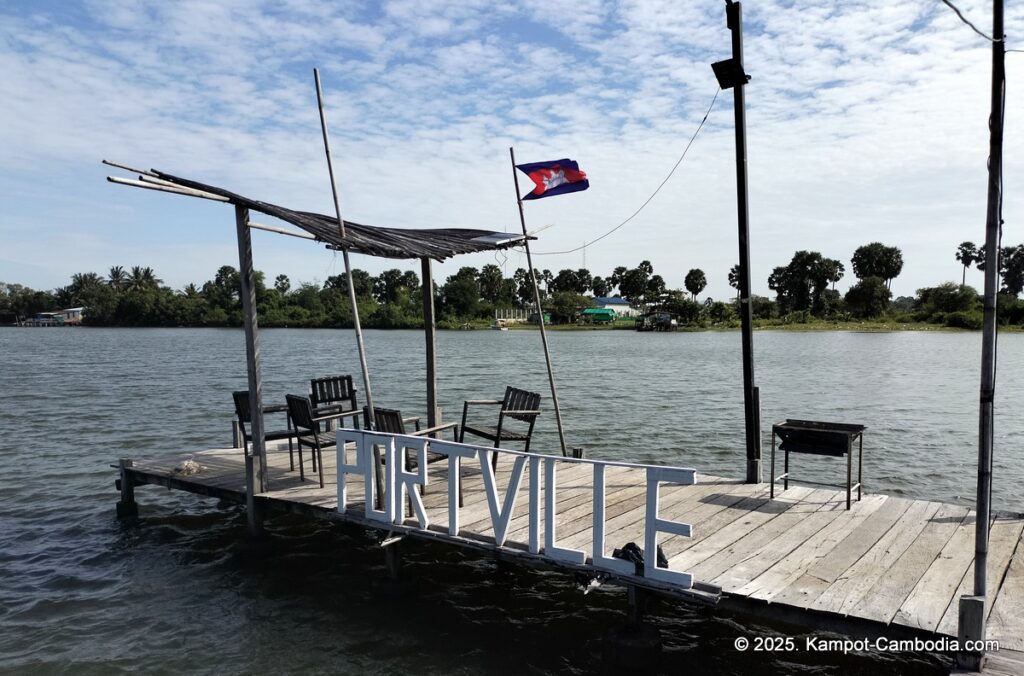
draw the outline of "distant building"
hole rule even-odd
[[[618,317],[634,317],[640,314],[638,310],[632,307],[628,301],[620,297],[593,297],[594,307],[613,310]]]
[[[76,307],[61,310],[55,314],[62,317],[64,324],[80,324],[82,321],[83,312],[85,308],[83,307]]]
[[[85,307],[76,307],[53,312],[42,312],[38,313],[31,319],[26,321],[24,325],[39,327],[68,326],[80,325],[82,322],[82,317]]]
[[[63,318],[58,312],[41,312],[36,314],[33,318],[27,321],[25,325],[37,327],[43,327],[62,326],[64,322]]]

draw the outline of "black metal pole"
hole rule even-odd
[[[750,279],[749,233],[745,109],[744,89],[746,82],[743,65],[742,20],[741,2],[726,1],[727,26],[732,33],[732,55],[734,71],[741,76],[733,85],[734,102],[739,256],[739,305],[741,324],[744,394],[746,465],[746,483],[761,483],[761,454],[760,431],[754,371]]]
[[[975,595],[984,596],[986,588],[986,561],[988,548],[988,528],[991,509],[991,488],[993,444],[993,410],[995,383],[997,290],[999,269],[999,249],[1003,127],[1004,65],[1005,44],[1002,40],[1003,32],[1003,0],[994,0],[993,27],[992,76],[989,169],[985,255],[986,260],[982,358],[980,391],[979,447],[978,466],[975,581]]]

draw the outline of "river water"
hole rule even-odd
[[[0,331],[0,448],[6,465],[0,487],[0,671],[6,673],[279,673],[590,673],[604,670],[602,635],[624,620],[622,591],[604,589],[584,597],[561,575],[503,567],[484,557],[417,542],[404,551],[415,593],[395,598],[367,580],[383,578],[383,557],[361,531],[283,517],[270,521],[267,541],[247,541],[243,510],[203,498],[146,487],[138,490],[142,518],[128,526],[114,519],[113,461],[226,445],[230,438],[231,390],[246,387],[242,331],[193,329],[4,329]],[[866,424],[864,481],[868,491],[970,504],[974,495],[980,334],[967,333],[757,332],[755,351],[764,425],[790,417]],[[586,448],[589,457],[690,466],[707,473],[741,478],[744,468],[739,332],[652,334],[604,331],[550,333],[568,443]],[[748,654],[732,648],[737,635],[800,635],[799,630],[663,601],[654,611],[666,647],[658,671],[667,674],[776,673],[827,674],[943,673],[946,657],[925,654]],[[534,439],[537,450],[558,449],[539,338],[535,332],[441,332],[438,337],[439,393],[447,420],[460,416],[463,398],[500,398],[506,383],[543,392],[545,411]],[[261,332],[266,401],[307,390],[309,377],[359,371],[352,332],[280,329]],[[1024,334],[1000,337],[994,502],[996,507],[1024,512],[1024,387]],[[375,401],[413,415],[424,415],[424,342],[420,332],[366,332]],[[808,478],[835,481],[841,473],[835,460],[800,459],[800,473]]]

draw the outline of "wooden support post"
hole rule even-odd
[[[264,492],[269,488],[265,470],[267,466],[263,414],[261,373],[255,288],[255,277],[252,255],[251,234],[248,226],[249,210],[243,207],[235,206],[236,224],[240,269],[241,295],[243,310],[252,442],[251,453],[246,453],[246,498],[250,528],[254,533],[259,529],[260,519],[255,508],[254,491]]]
[[[627,596],[629,609],[628,614],[630,624],[634,625],[638,625],[643,622],[644,608],[646,600],[645,595],[645,591],[635,585],[629,584],[627,587]]]
[[[120,500],[116,506],[117,515],[119,519],[127,519],[137,517],[138,513],[138,508],[134,498],[134,484],[127,470],[133,466],[133,461],[130,459],[119,459],[119,476]]]
[[[383,548],[385,556],[385,563],[389,578],[393,581],[398,581],[400,577],[401,561],[400,543],[396,542]]]
[[[434,427],[441,423],[437,404],[436,359],[436,337],[435,314],[431,259],[424,256],[421,260],[421,266],[423,290],[423,313],[426,351],[426,396],[428,427]]]
[[[958,638],[961,648],[957,653],[956,658],[957,665],[961,668],[973,671],[981,671],[984,659],[984,653],[980,651],[969,651],[962,649],[968,641],[982,641],[985,637],[985,596],[962,596],[959,601],[958,621],[959,619]]]

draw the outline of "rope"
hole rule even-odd
[[[593,240],[588,241],[585,245],[571,249],[562,251],[540,252],[533,252],[534,255],[556,255],[572,253],[590,246],[607,237],[628,223],[634,218],[647,206],[666,184],[683,161],[688,151],[707,120],[722,89],[718,89],[715,94],[703,118],[678,159],[668,174],[655,190],[630,216],[610,230]]]

